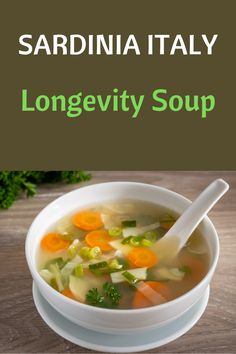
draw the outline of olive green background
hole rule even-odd
[[[11,1],[1,2],[1,72],[0,169],[36,169],[151,170],[204,170],[236,169],[235,148],[236,142],[235,133],[235,1],[169,1],[53,1]],[[36,38],[41,32],[48,36],[58,33],[70,35],[74,33],[87,34],[135,34],[143,52],[141,56],[130,55],[126,56],[52,56],[40,55],[20,56],[18,40],[20,34],[30,33]],[[80,118],[66,118],[65,113],[39,112],[21,112],[21,90],[26,87],[32,96],[60,94],[70,95],[81,91],[85,94],[109,94],[115,86],[120,91],[127,89],[130,93],[146,95],[145,106],[137,119],[130,119],[130,113],[98,112],[84,113]],[[155,33],[180,34],[184,35],[219,34],[212,56],[154,55],[149,57],[145,52],[146,35]],[[157,87],[166,88],[173,94],[212,94],[216,96],[216,108],[205,120],[201,119],[200,113],[176,112],[152,112],[150,94]]]

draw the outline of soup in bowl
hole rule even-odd
[[[217,263],[219,248],[217,234],[210,220],[205,218],[176,258],[162,258],[155,246],[190,203],[187,199],[171,191],[151,185],[127,182],[111,182],[78,189],[59,198],[47,206],[36,218],[29,231],[26,242],[26,255],[30,270],[41,293],[54,308],[68,319],[87,328],[109,333],[124,333],[141,330],[164,324],[179,316],[200,299],[209,283]]]

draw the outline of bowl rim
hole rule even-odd
[[[96,183],[84,186],[63,194],[64,195],[58,197],[44,207],[36,216],[30,226],[27,233],[25,243],[25,253],[28,266],[33,277],[46,289],[58,298],[63,299],[64,303],[72,304],[82,309],[100,313],[103,312],[111,314],[129,314],[134,313],[136,314],[154,311],[156,309],[164,309],[176,305],[188,297],[199,288],[205,282],[207,278],[212,277],[218,261],[219,255],[219,240],[218,235],[213,223],[208,216],[204,217],[203,221],[209,225],[214,236],[216,244],[216,251],[213,256],[211,265],[208,271],[198,284],[182,295],[165,303],[137,309],[110,309],[97,307],[82,303],[76,300],[71,299],[63,295],[54,289],[41,278],[30,255],[29,240],[34,225],[39,217],[46,211],[51,208],[66,196],[71,195],[83,189],[90,189],[105,185],[115,186],[122,185],[138,186],[155,190],[159,190],[165,193],[170,194],[174,197],[181,199],[189,205],[191,204],[191,200],[178,193],[166,188],[157,185],[139,182],[123,181],[113,181],[109,182]]]

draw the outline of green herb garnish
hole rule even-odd
[[[121,298],[121,294],[117,286],[111,283],[107,282],[103,284],[103,292],[101,295],[98,291],[97,288],[93,288],[89,290],[86,296],[86,300],[90,305],[95,306],[107,308],[113,308],[118,305]]]
[[[0,171],[0,208],[6,209],[10,207],[18,197],[23,190],[28,197],[34,196],[36,193],[36,187],[38,184],[45,183],[66,182],[67,183],[77,183],[81,181],[85,181],[90,179],[90,175],[82,171]]]
[[[117,286],[111,283],[106,282],[103,286],[103,288],[105,295],[109,298],[112,303],[113,304],[117,305],[119,302],[121,298],[121,294]]]
[[[86,295],[86,299],[89,304],[95,306],[100,306],[104,307],[104,297],[101,295],[99,293],[97,289],[98,288],[91,288]]]

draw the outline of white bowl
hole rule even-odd
[[[62,295],[49,286],[39,275],[36,266],[36,257],[42,235],[47,232],[48,228],[63,216],[77,209],[83,208],[89,205],[113,200],[126,199],[137,200],[155,203],[180,214],[189,206],[191,202],[182,196],[169,190],[157,186],[139,183],[127,182],[111,182],[109,183],[97,184],[81,188],[66,194],[52,202],[40,212],[33,222],[28,232],[26,240],[26,256],[29,268],[36,284],[43,297],[60,313],[65,317],[75,323],[86,328],[107,333],[122,333],[143,331],[151,328],[161,326],[180,316],[199,300],[205,291],[211,280],[217,264],[219,253],[219,243],[217,233],[212,223],[208,217],[205,217],[199,228],[209,247],[210,253],[210,264],[208,273],[193,289],[176,299],[161,305],[146,308],[130,310],[116,310],[99,308],[80,303],[70,299]]]

